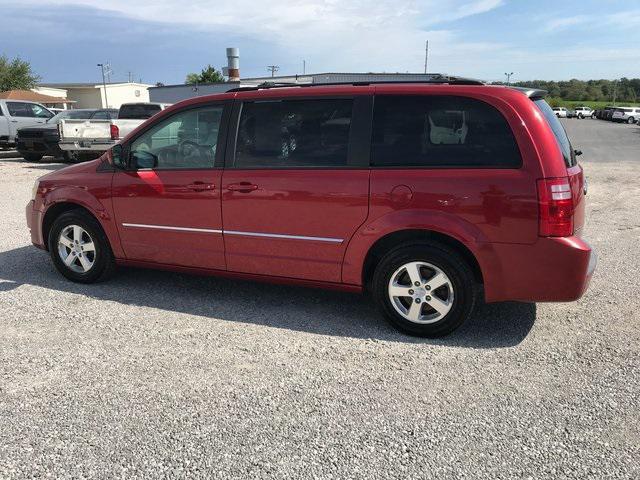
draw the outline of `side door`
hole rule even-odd
[[[229,271],[329,282],[340,282],[343,256],[350,238],[368,216],[369,178],[368,158],[372,97],[363,95],[355,97],[315,98],[248,99],[236,101],[232,122],[236,135],[230,136],[222,185],[223,195],[222,206],[227,267]]]
[[[160,118],[124,146],[123,153],[128,160],[128,169],[114,173],[112,188],[112,200],[122,246],[127,259],[171,265],[212,269],[225,269],[224,247],[222,233],[220,185],[224,158],[224,142],[229,113],[225,103],[213,103],[182,110]]]

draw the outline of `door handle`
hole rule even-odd
[[[230,191],[234,191],[243,193],[247,193],[258,189],[258,185],[253,184],[249,182],[239,182],[241,183],[227,185],[226,189]]]
[[[18,123],[18,120],[11,120],[12,123]]]
[[[194,182],[194,183],[187,185],[187,188],[191,190],[198,191],[210,191],[215,189],[215,185],[213,184],[201,182]]]

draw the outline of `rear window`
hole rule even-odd
[[[118,118],[121,119],[146,119],[150,118],[161,110],[160,105],[146,104],[134,104],[130,105],[122,105],[119,111]]]
[[[564,157],[565,163],[568,167],[574,166],[577,163],[571,144],[564,128],[556,116],[553,110],[544,99],[537,99],[533,101],[538,107],[547,121],[552,130]]]
[[[509,124],[500,112],[487,103],[470,98],[451,96],[385,96],[375,96],[371,161],[372,166],[385,167],[519,168],[522,163],[520,152]]]

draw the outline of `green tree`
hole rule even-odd
[[[191,73],[187,74],[185,82],[186,84],[207,83],[216,83],[225,82],[224,77],[221,72],[216,69],[209,64],[206,68],[202,69],[200,74],[195,73]]]
[[[10,61],[4,54],[0,58],[0,91],[5,91],[18,89],[22,89],[26,90],[35,87],[40,78],[38,75],[33,72],[30,63],[17,57]]]

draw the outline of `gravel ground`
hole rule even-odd
[[[640,128],[589,120],[565,122],[586,170],[590,185],[586,236],[599,253],[599,266],[589,291],[580,301],[568,304],[497,304],[482,306],[473,320],[454,334],[438,341],[407,338],[388,327],[363,297],[349,294],[130,269],[105,284],[86,286],[69,283],[55,272],[46,254],[30,246],[23,213],[35,178],[60,164],[22,162],[0,153],[0,377],[0,478],[54,477],[59,478],[168,478],[188,476],[215,478],[574,478],[640,478],[640,405],[639,338]]]

